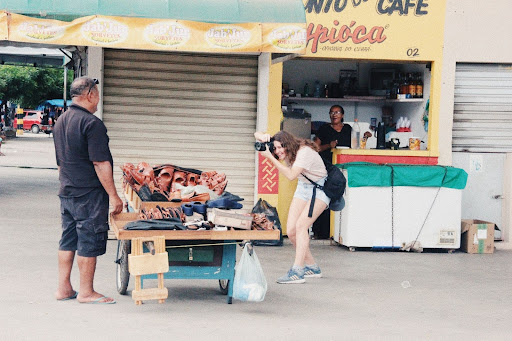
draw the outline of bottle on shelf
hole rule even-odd
[[[317,80],[316,82],[315,80],[314,96],[316,98],[322,97],[321,96],[321,90],[319,81]]]
[[[303,98],[304,97],[309,97],[310,95],[309,84],[306,82],[304,86]]]
[[[386,99],[390,99],[392,98],[391,95],[393,83],[393,81],[391,81],[387,83],[385,89],[385,95]]]
[[[409,93],[409,85],[406,77],[404,73],[401,72],[399,75],[400,81],[400,94],[399,99],[403,99],[408,97],[407,96]]]
[[[416,80],[413,75],[413,73],[408,73],[407,77],[409,85],[408,86],[408,94],[407,98],[416,98]]]
[[[359,149],[360,147],[360,131],[361,131],[358,123],[358,119],[354,119],[354,124],[352,128],[351,135],[351,148],[354,149]]]
[[[399,88],[399,83],[398,78],[395,77],[391,83],[390,95],[390,99],[397,99],[398,97],[400,86]]]
[[[398,75],[398,79],[399,89],[397,98],[399,99],[403,99],[407,97],[407,93],[409,92],[409,84],[407,84],[404,73],[403,72],[399,72]]]
[[[326,83],[324,86],[324,97],[327,98],[329,97],[328,85]]]
[[[419,72],[418,71],[416,78],[416,98],[423,98],[423,85],[422,74]]]

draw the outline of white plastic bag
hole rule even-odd
[[[267,282],[258,258],[251,244],[246,244],[243,249],[241,258],[235,269],[235,274],[233,286],[233,298],[243,301],[259,302],[263,301],[267,290]]]

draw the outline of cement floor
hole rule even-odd
[[[107,254],[98,259],[95,286],[98,291],[116,298],[117,305],[81,305],[75,301],[57,302],[53,297],[57,281],[57,251],[60,221],[59,217],[58,182],[51,137],[26,135],[3,144],[2,151],[7,155],[0,157],[0,229],[2,236],[0,251],[0,340],[67,340],[156,339],[171,338],[175,340],[313,340],[391,339],[440,340],[509,340],[512,318],[512,251],[509,245],[498,243],[496,253],[489,255],[435,252],[418,253],[361,251],[352,252],[328,241],[312,241],[312,251],[323,270],[324,278],[308,280],[304,285],[278,285],[274,280],[287,270],[293,260],[293,248],[287,239],[283,247],[256,247],[268,282],[268,292],[264,302],[254,303],[235,301],[229,306],[214,280],[166,280],[169,296],[164,304],[149,302],[137,307],[130,296],[121,296],[116,292],[114,263],[117,241],[109,241]],[[78,291],[78,272],[76,268],[71,279]],[[128,292],[133,289],[133,277]]]

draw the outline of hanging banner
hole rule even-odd
[[[262,25],[263,36],[262,41],[262,50],[265,52],[292,53],[304,53],[307,35],[306,30],[303,25],[287,24],[289,25],[270,23],[266,23]]]
[[[427,61],[436,60],[442,57],[442,53],[444,34],[445,0],[307,0],[303,0],[306,13],[307,29],[307,41],[306,56],[333,58],[362,59],[411,60]]]
[[[7,14],[4,10],[3,12],[0,12],[0,40],[8,40],[8,23],[7,18],[8,20]]]
[[[301,53],[305,52],[306,37],[304,24],[265,24],[264,28],[258,23],[217,24],[178,20],[152,19],[127,17],[91,16],[79,18],[71,22],[34,18],[16,14],[11,14],[10,30],[8,39],[12,41],[64,45],[99,46],[104,47],[149,50],[167,50],[209,52],[286,52]]]
[[[33,43],[68,45],[79,45],[82,40],[80,34],[80,26],[94,18],[94,16],[84,17],[75,20],[71,22],[64,22],[56,20],[40,19],[25,16],[12,13],[9,25],[9,41]]]

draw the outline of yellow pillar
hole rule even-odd
[[[274,134],[280,130],[283,117],[281,106],[282,83],[283,65],[282,63],[272,64],[270,69],[269,90],[268,123],[268,131],[270,134]],[[273,195],[277,205],[269,201],[271,204],[276,206],[282,227],[283,234],[286,235],[286,224],[289,210],[289,206],[293,196],[296,186],[297,180],[290,181],[285,177],[280,174],[279,177],[279,182],[278,195]]]
[[[17,126],[16,135],[19,136],[23,135],[23,110],[18,104],[18,108],[16,110],[17,122]]]

